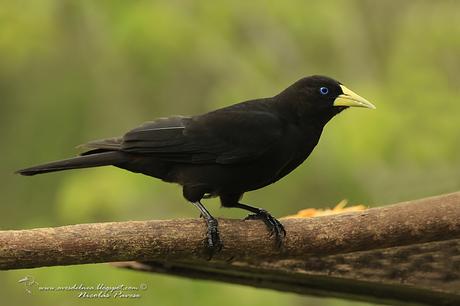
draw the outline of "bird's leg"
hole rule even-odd
[[[245,204],[238,203],[231,206],[247,210],[254,213],[247,216],[244,220],[250,220],[259,219],[263,220],[269,231],[271,236],[275,235],[275,240],[277,248],[281,248],[283,242],[283,238],[287,235],[283,225],[275,218],[269,213],[266,210],[250,206]]]
[[[218,227],[218,222],[208,211],[203,205],[200,201],[192,202],[191,203],[200,210],[200,215],[205,219],[207,226],[207,237],[205,241],[206,250],[209,255],[209,259],[211,259],[213,255],[221,250],[223,246],[222,241],[221,243]]]

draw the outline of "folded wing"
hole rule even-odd
[[[120,150],[127,152],[145,154],[153,154],[157,157],[168,161],[197,164],[208,163],[231,164],[245,162],[253,160],[260,156],[281,139],[282,135],[282,125],[278,118],[268,112],[256,111],[233,110],[222,112],[214,112],[194,117],[176,117],[164,118],[149,122],[129,132],[121,139]]]

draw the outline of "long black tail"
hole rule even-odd
[[[110,152],[105,152],[81,156],[63,160],[48,163],[20,170],[19,169],[16,173],[27,176],[51,172],[73,169],[96,167],[101,166],[114,165],[122,163],[127,160],[127,156],[125,153],[117,151],[108,151]]]

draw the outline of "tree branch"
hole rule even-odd
[[[217,280],[309,294],[350,297],[357,299],[382,298],[422,302],[436,301],[439,306],[443,300],[447,306],[451,302],[460,303],[460,192],[425,199],[406,202],[359,212],[313,218],[291,219],[281,220],[288,233],[282,250],[277,250],[263,223],[257,220],[247,221],[219,219],[220,233],[225,248],[209,262],[203,247],[205,232],[205,224],[200,220],[137,221],[77,225],[27,230],[0,231],[0,269],[13,269],[49,266],[120,261],[140,261],[145,263],[119,263],[118,266],[139,270],[160,272],[190,277]]]

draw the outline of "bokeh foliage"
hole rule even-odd
[[[110,168],[68,172],[31,178],[13,176],[12,172],[21,167],[76,154],[75,146],[88,140],[117,135],[144,121],[173,114],[196,114],[243,100],[275,94],[304,75],[323,74],[336,78],[377,105],[377,111],[349,110],[328,124],[319,145],[306,164],[275,185],[247,194],[245,201],[268,209],[279,217],[306,207],[332,206],[344,197],[370,206],[458,190],[460,182],[460,75],[460,1],[230,1],[182,0],[142,1],[0,0],[0,135],[2,143],[0,164],[1,224],[2,229],[53,226],[76,223],[155,218],[194,217],[197,212],[182,199],[180,189],[145,177]],[[26,294],[16,280],[31,274],[43,285],[82,283],[148,283],[149,289],[143,298],[126,302],[137,305],[241,304],[256,305],[349,305],[346,301],[308,298],[262,290],[122,271],[100,265],[4,272],[0,275],[0,294],[14,304],[48,305],[53,304],[77,305],[87,303],[68,294]],[[206,202],[217,216],[242,217],[244,213],[220,208],[216,199]]]

